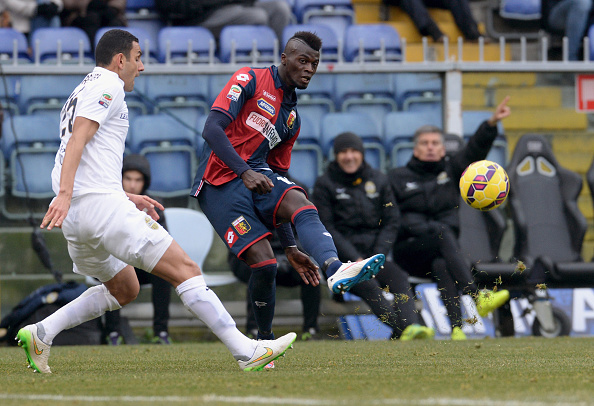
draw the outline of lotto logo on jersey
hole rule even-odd
[[[232,85],[227,95],[227,98],[233,101],[238,101],[242,91],[241,87],[237,85]]]
[[[246,120],[246,124],[250,127],[256,130],[262,134],[269,142],[269,148],[272,149],[279,143],[280,143],[281,139],[276,130],[275,126],[265,117],[255,112],[251,112]]]
[[[234,231],[230,226],[229,228],[225,234],[225,242],[228,244],[229,248],[232,248],[235,243],[238,239],[238,237]]]
[[[108,93],[103,93],[98,103],[105,108],[108,108],[112,100],[112,95]]]
[[[273,116],[275,115],[275,109],[272,105],[262,98],[259,98],[257,102],[257,106],[262,110],[263,110],[270,115]]]
[[[240,216],[240,217],[233,221],[232,224],[236,231],[241,235],[243,235],[247,233],[251,230],[251,226],[243,216]]]
[[[293,128],[295,120],[296,120],[296,114],[295,110],[292,110],[290,113],[286,123],[288,128],[291,129]]]

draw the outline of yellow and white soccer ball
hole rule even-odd
[[[473,208],[483,211],[491,210],[500,206],[506,199],[509,193],[509,180],[506,172],[500,165],[494,162],[486,160],[481,160],[471,164],[466,168],[461,176],[459,184],[460,192],[464,201]]]

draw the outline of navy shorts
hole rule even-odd
[[[247,189],[241,179],[237,178],[219,186],[204,184],[198,196],[201,209],[207,217],[218,234],[229,248],[237,257],[241,258],[244,251],[257,241],[271,236],[271,230],[278,225],[276,214],[279,204],[290,189],[297,189],[307,194],[302,188],[284,177],[268,170],[259,171],[269,177],[274,184],[271,193],[260,195]]]

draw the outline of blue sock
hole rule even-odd
[[[252,273],[248,285],[248,290],[259,332],[258,339],[270,339],[274,337],[272,333],[272,324],[275,308],[276,280],[277,266],[276,259],[262,262],[250,266]]]
[[[310,206],[305,206],[298,210],[293,214],[292,221],[295,226],[299,239],[305,251],[314,258],[321,268],[327,260],[331,258],[338,258],[337,251],[332,238],[321,222],[316,207],[312,205]],[[343,263],[337,260],[328,265],[327,269],[324,270],[327,277],[332,276]]]

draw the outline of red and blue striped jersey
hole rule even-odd
[[[231,144],[242,159],[253,169],[269,168],[275,171],[286,172],[290,165],[291,151],[299,132],[300,119],[296,109],[297,97],[295,92],[285,93],[276,65],[266,68],[253,68],[245,67],[234,73],[213,104],[211,110],[224,113],[232,119],[225,131]],[[199,193],[202,182],[206,181],[213,185],[221,185],[237,177],[235,173],[205,145],[191,194],[195,196]]]

